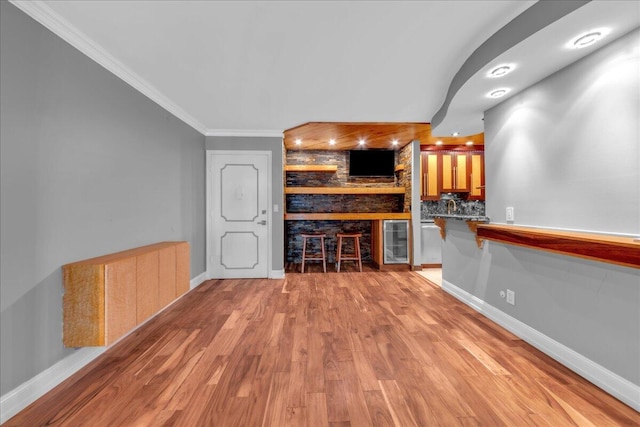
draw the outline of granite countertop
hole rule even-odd
[[[438,218],[457,219],[461,220],[480,221],[484,221],[489,222],[490,220],[489,216],[479,215],[454,214],[431,214],[430,217],[433,218]]]

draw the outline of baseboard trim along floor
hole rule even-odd
[[[8,420],[20,411],[52,389],[96,358],[106,350],[106,347],[86,347],[80,349],[14,389],[0,397],[0,424]],[[204,272],[190,280],[190,289],[193,289],[207,280],[207,274]]]
[[[473,295],[447,281],[442,279],[442,289],[453,296],[530,344],[626,404],[640,412],[640,387],[560,343],[487,303]]]
[[[11,391],[7,393],[0,398],[0,423],[4,423],[27,406],[39,398],[75,373],[103,353],[107,347],[86,347],[78,350],[69,356],[59,361],[47,369]]]

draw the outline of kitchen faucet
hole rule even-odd
[[[453,212],[455,212],[457,208],[457,206],[455,200],[451,199],[447,201],[447,213],[450,214],[452,213],[451,206],[452,204],[453,206]]]

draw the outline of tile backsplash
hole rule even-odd
[[[445,194],[441,200],[431,201],[421,201],[421,219],[429,219],[432,215],[439,214],[447,214],[447,204],[450,199],[455,200],[457,208],[455,214],[485,216],[485,202],[478,200],[465,200],[455,197],[455,195],[447,196]]]

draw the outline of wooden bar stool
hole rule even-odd
[[[325,246],[324,239],[326,236],[326,234],[300,234],[303,239],[302,263],[301,272],[304,273],[305,261],[323,261],[323,270],[326,274],[326,263]],[[306,252],[307,244],[307,239],[311,239],[314,238],[319,238],[321,247],[321,253],[312,254],[311,256],[307,256]]]
[[[362,264],[360,246],[360,237],[362,237],[362,233],[353,233],[349,234],[345,233],[337,233],[336,235],[338,239],[337,242],[337,253],[336,258],[337,262],[336,267],[338,272],[340,271],[340,267],[341,261],[349,260],[358,261],[359,271],[362,272]],[[354,238],[354,253],[348,254],[342,253],[343,238]]]

